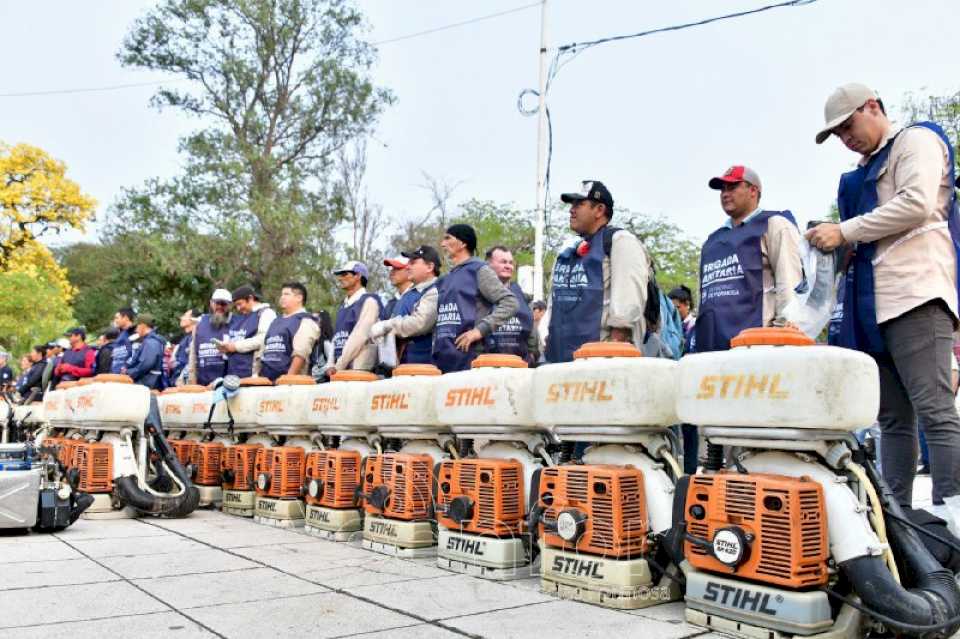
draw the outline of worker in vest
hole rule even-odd
[[[377,347],[370,342],[370,329],[379,320],[381,313],[381,305],[379,297],[366,291],[369,272],[365,265],[357,261],[348,261],[334,271],[339,287],[346,297],[344,301],[338,309],[334,327],[333,342],[333,364],[326,369],[330,377],[338,371],[351,369],[370,371],[377,365]]]
[[[122,372],[132,378],[134,383],[142,385],[152,389],[162,390],[163,370],[163,361],[165,342],[155,331],[156,322],[152,314],[142,313],[137,317],[135,329],[139,339],[139,346],[133,353]]]
[[[731,339],[745,329],[766,326],[783,326],[789,324],[788,307],[796,298],[795,289],[803,282],[803,270],[799,251],[800,235],[793,215],[788,211],[766,211],[759,207],[763,187],[757,173],[748,167],[737,165],[729,168],[724,174],[709,181],[709,188],[720,191],[720,204],[727,216],[723,225],[708,237],[702,249],[700,263],[700,310],[689,347],[691,351],[700,352],[728,350]]]
[[[249,377],[259,370],[259,362],[268,329],[278,314],[267,304],[262,302],[252,286],[242,285],[232,292],[234,311],[230,319],[228,340],[217,345],[218,348],[227,358],[225,375],[234,375],[241,378]]]
[[[533,313],[520,286],[513,279],[515,265],[512,253],[508,248],[499,245],[488,249],[485,256],[487,264],[491,267],[501,282],[512,292],[518,303],[517,313],[493,332],[490,336],[490,342],[487,349],[492,352],[517,355],[521,357],[531,365],[535,364],[535,359],[531,359],[530,339],[533,328]]]
[[[629,342],[642,349],[647,327],[644,314],[651,263],[645,248],[638,238],[628,231],[609,226],[614,210],[614,200],[606,186],[598,181],[583,181],[581,191],[561,194],[561,200],[570,205],[570,228],[580,239],[562,249],[556,260],[552,276],[551,295],[545,317],[549,317],[546,341],[546,361],[552,363],[572,361],[574,352],[585,343],[603,340]]]
[[[202,315],[193,334],[187,367],[187,383],[207,386],[226,374],[227,358],[218,346],[229,340],[232,298],[230,291],[219,287],[213,293],[209,301],[209,312]]]
[[[433,361],[444,373],[469,369],[472,361],[484,348],[484,340],[516,314],[518,306],[516,298],[501,282],[490,266],[474,256],[477,245],[476,231],[470,226],[465,224],[454,224],[448,228],[440,245],[454,266],[438,285],[438,315],[434,334]]]
[[[935,514],[944,518],[956,535],[960,521],[960,424],[951,387],[951,352],[958,319],[958,247],[960,243],[960,223],[956,206],[954,150],[940,126],[925,121],[902,128],[892,124],[878,95],[866,85],[852,83],[839,88],[828,99],[824,110],[826,123],[816,137],[817,144],[834,135],[859,157],[858,167],[842,176],[838,196],[840,224],[820,224],[806,233],[811,244],[826,252],[847,244],[854,250],[844,280],[843,304],[834,342],[872,355],[879,366],[880,392],[881,467],[885,478],[900,505],[911,506],[918,447],[917,420],[923,423],[929,448]]]
[[[404,294],[394,308],[392,316],[375,324],[371,328],[370,335],[372,339],[377,339],[392,331],[397,339],[398,363],[432,363],[433,332],[437,318],[438,297],[437,284],[441,266],[441,260],[437,251],[432,247],[424,245],[413,251],[401,253],[409,261],[407,267],[412,285]]]
[[[64,351],[56,368],[55,375],[61,381],[74,381],[79,379],[93,376],[96,365],[96,350],[85,344],[86,332],[81,326],[69,329],[65,334],[70,342],[70,348]]]
[[[119,332],[117,337],[113,343],[111,373],[120,373],[122,369],[126,367],[127,361],[132,354],[132,346],[131,337],[134,327],[133,323],[135,316],[133,309],[128,307],[124,307],[117,310],[114,316],[113,325]]]
[[[260,375],[274,381],[282,375],[288,374],[293,375],[308,374],[310,355],[319,336],[319,327],[304,306],[307,300],[307,290],[301,282],[289,282],[282,285],[279,306],[282,315],[278,315],[270,325],[266,333],[260,363]]]
[[[396,293],[383,307],[380,319],[387,319],[394,316],[394,310],[402,297],[407,292],[413,287],[413,283],[410,278],[409,271],[407,270],[408,262],[407,258],[401,256],[382,260],[384,265],[389,268],[388,276],[391,284],[395,289]]]
[[[174,353],[174,366],[172,378],[175,380],[180,380],[181,376],[187,368],[189,360],[193,337],[194,332],[200,319],[200,315],[195,315],[193,309],[189,309],[179,317],[179,325],[183,333],[179,342],[176,346]]]

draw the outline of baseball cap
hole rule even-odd
[[[756,172],[750,168],[742,165],[733,165],[722,176],[711,178],[708,184],[711,189],[720,190],[724,183],[730,183],[747,182],[762,191],[762,187],[760,179]]]
[[[433,263],[436,268],[436,272],[439,273],[442,265],[441,259],[439,253],[432,247],[428,245],[421,245],[420,247],[412,251],[407,251],[400,253],[402,255],[410,260],[421,259],[425,262]]]
[[[55,341],[55,345],[63,349],[67,350],[71,348],[69,341],[64,338],[59,338]]]
[[[151,328],[154,328],[156,323],[153,315],[148,313],[142,313],[137,316],[135,323],[138,324],[143,324]]]
[[[222,288],[217,288],[213,293],[210,300],[214,302],[221,302],[232,303],[233,299],[231,292],[227,290]]]
[[[369,278],[369,271],[365,264],[358,261],[352,260],[347,262],[338,268],[337,268],[332,272],[337,275],[344,273],[352,273]]]
[[[235,302],[235,301],[249,297],[253,297],[256,299],[260,299],[253,287],[249,285],[241,285],[232,292],[231,296],[231,300]]]
[[[79,335],[84,339],[86,338],[86,330],[82,327],[73,327],[64,332],[64,336]]]
[[[586,180],[581,183],[581,190],[577,192],[570,192],[561,194],[561,200],[566,203],[571,204],[585,200],[590,200],[599,202],[605,204],[612,214],[614,202],[611,194],[607,188],[602,182],[593,180]]]
[[[407,267],[409,262],[408,258],[402,257],[394,257],[382,260],[384,265],[396,269],[403,269]]]
[[[824,109],[824,116],[825,124],[823,129],[818,132],[815,139],[817,144],[821,144],[830,136],[833,129],[841,124],[870,99],[879,99],[879,95],[873,90],[863,84],[857,83],[849,83],[837,88],[827,100]]]

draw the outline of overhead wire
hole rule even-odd
[[[371,43],[376,46],[397,42],[460,27],[487,20],[512,14],[536,7],[541,5],[541,0],[507,10],[478,17],[463,21],[429,29]]]

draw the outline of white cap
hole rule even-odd
[[[230,291],[222,288],[217,288],[213,293],[210,300],[214,302],[223,302],[232,303],[233,300]]]
[[[68,350],[72,347],[69,342],[66,338],[62,338],[57,339],[55,343],[61,348]]]
[[[816,143],[821,145],[831,134],[833,129],[841,124],[868,101],[872,99],[879,99],[878,94],[867,86],[859,83],[849,83],[837,88],[827,100],[824,109],[825,124],[823,129],[816,134]]]

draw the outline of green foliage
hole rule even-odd
[[[624,218],[616,224],[634,233],[645,245],[655,265],[658,283],[664,292],[682,284],[690,288],[696,297],[699,293],[699,267],[700,245],[689,238],[680,227],[660,216],[633,213],[629,211],[618,212],[618,218]]]
[[[955,150],[955,160],[957,168],[960,169],[960,118],[960,91],[953,94],[942,96],[921,96],[917,94],[909,94],[905,97],[904,104],[899,107],[905,123],[928,120],[936,122],[943,127]]]
[[[58,285],[46,277],[26,272],[10,271],[0,274],[0,343],[16,356],[26,353],[35,344],[49,341],[59,336],[75,322],[69,305],[63,303],[62,293]]]

